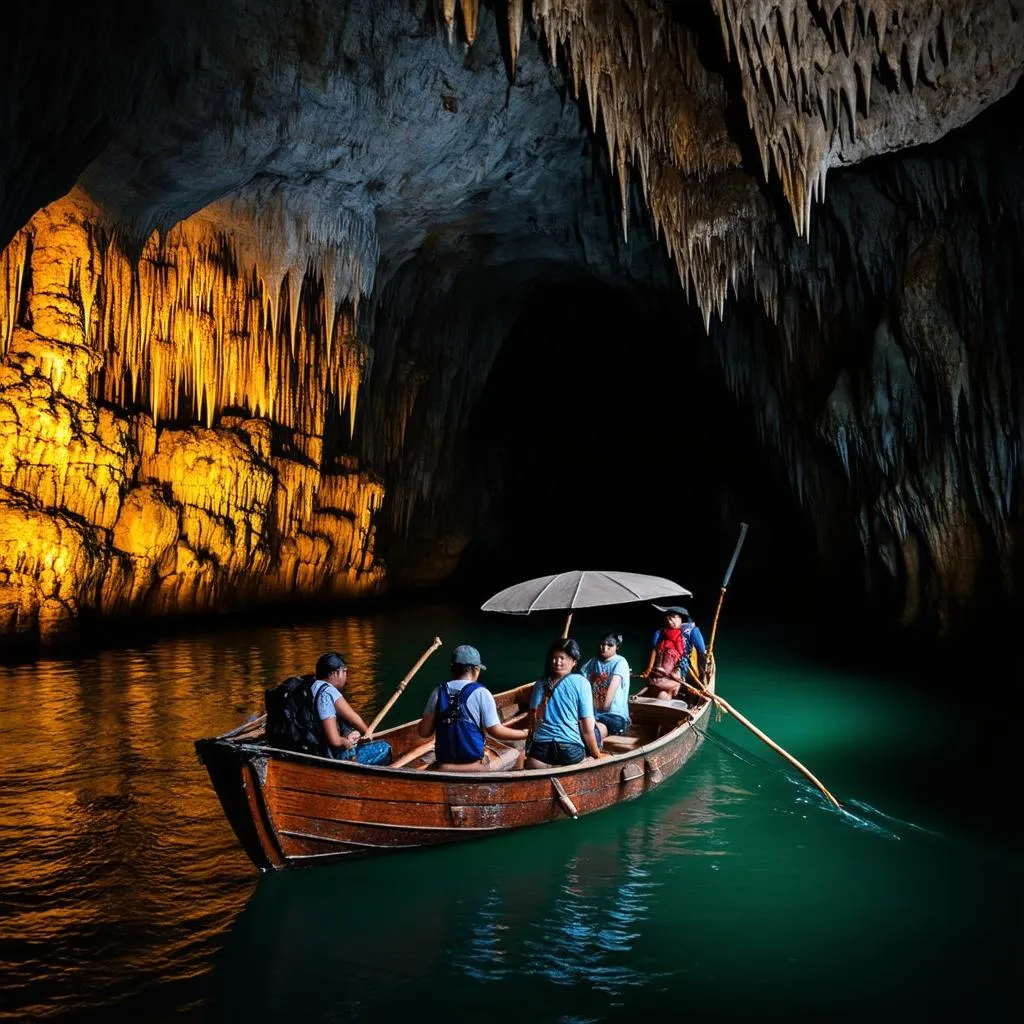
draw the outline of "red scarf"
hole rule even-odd
[[[661,630],[656,650],[660,656],[668,652],[675,654],[677,660],[681,660],[685,652],[685,642],[681,628],[671,629],[667,628]]]

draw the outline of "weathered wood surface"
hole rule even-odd
[[[413,721],[379,733],[376,738],[389,740],[398,762],[411,753],[408,763],[378,768],[270,748],[263,744],[260,720],[218,737],[196,741],[196,747],[240,843],[258,869],[267,870],[439,844],[565,819],[575,813],[584,815],[641,795],[677,772],[704,738],[694,724],[703,722],[711,705],[708,701],[690,709],[683,701],[657,701],[641,693],[630,701],[635,745],[609,757],[560,768],[460,773],[423,769],[423,742]],[[495,695],[502,719],[522,713],[528,700],[530,685]]]

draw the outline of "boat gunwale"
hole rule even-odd
[[[681,721],[665,734],[633,749],[598,759],[586,758],[581,762],[571,765],[532,769],[523,768],[499,771],[467,772],[432,770],[428,772],[407,765],[396,768],[389,765],[364,765],[354,761],[344,761],[324,756],[289,750],[234,739],[241,727],[215,737],[196,741],[197,748],[207,745],[226,746],[247,756],[247,760],[263,757],[306,764],[315,767],[379,777],[451,782],[463,784],[507,782],[580,774],[601,769],[610,762],[625,763],[660,750],[669,743],[679,739],[705,717],[712,704],[707,698],[702,705],[691,710],[690,717]],[[414,724],[414,719],[377,734],[376,738]],[[495,695],[496,699],[516,693],[520,686]],[[252,725],[254,720],[250,719],[245,725]]]

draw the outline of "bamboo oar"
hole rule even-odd
[[[697,685],[691,685],[681,678],[681,682],[689,691],[714,702],[719,709],[730,714],[759,738],[788,761],[820,790],[836,808],[842,810],[841,804],[817,778],[803,765],[733,707],[723,698],[706,688],[688,661],[685,669]],[[741,523],[741,532],[722,584],[704,664],[712,657],[712,651],[719,615],[726,590],[741,549],[748,527],[746,523]]]
[[[683,685],[690,691],[713,701],[718,708],[731,715],[764,742],[788,761],[820,790],[837,809],[842,810],[841,804],[819,780],[802,764],[745,717],[723,698],[705,688],[689,664],[686,669],[697,685],[693,686],[683,681]]]
[[[368,727],[367,736],[372,736],[376,728],[404,690],[408,683],[432,653],[442,645],[440,637],[435,637],[432,643],[416,662],[398,685],[395,691],[387,702]]]
[[[720,612],[729,581],[743,545],[748,528],[747,523],[741,523],[741,529],[739,538],[721,586],[718,602],[713,620],[710,638],[707,648],[707,658],[712,655]]]

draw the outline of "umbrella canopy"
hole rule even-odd
[[[509,587],[492,596],[481,606],[481,610],[525,615],[539,610],[568,610],[618,604],[677,596],[693,596],[689,590],[666,578],[633,573],[586,570],[575,570],[529,580]]]

